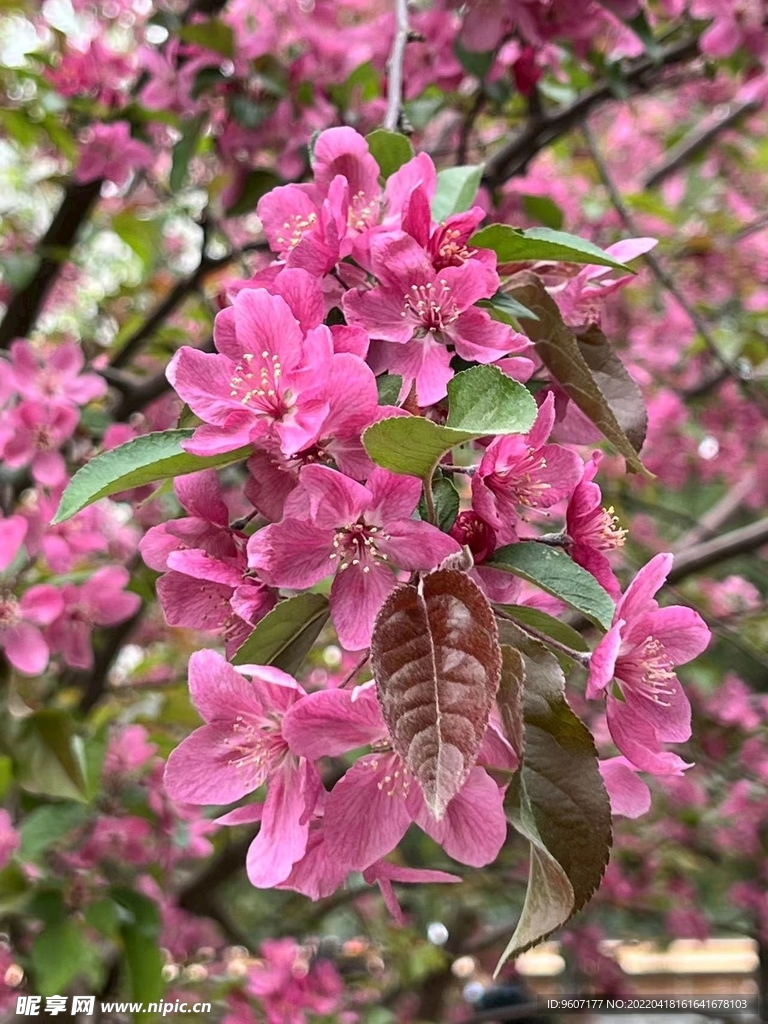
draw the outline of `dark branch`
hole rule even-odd
[[[701,571],[733,557],[754,551],[768,544],[768,518],[764,518],[748,525],[707,541],[697,544],[678,554],[667,581],[672,584],[688,576]]]
[[[755,101],[746,101],[728,105],[724,113],[708,126],[696,129],[682,139],[668,151],[665,161],[645,179],[641,189],[647,190],[655,188],[695,158],[705,152],[720,134],[735,126],[745,117],[759,110],[760,104]]]
[[[583,122],[590,112],[604,103],[616,98],[613,83],[603,82],[585,92],[572,103],[541,120],[533,119],[522,132],[499,150],[487,163],[483,183],[491,189],[496,188],[513,176],[524,173],[531,160],[549,144]],[[629,64],[622,80],[622,84],[629,94],[646,91],[662,83],[665,70],[672,66],[694,59],[698,54],[698,38],[688,38],[661,51],[656,60],[646,57]]]
[[[66,187],[62,201],[46,233],[39,241],[35,249],[39,262],[36,272],[29,282],[12,296],[0,327],[0,349],[5,349],[17,338],[28,336],[34,325],[62,265],[68,257],[81,226],[88,216],[100,193],[101,180],[84,184],[71,183]]]

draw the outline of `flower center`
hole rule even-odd
[[[281,386],[282,367],[278,356],[265,351],[260,353],[261,367],[254,366],[253,362],[256,357],[254,353],[244,353],[242,363],[238,363],[230,382],[231,386],[230,397],[239,399],[242,405],[251,407],[254,412],[265,414],[275,418],[281,418],[287,412],[292,404],[292,394]]]
[[[359,191],[351,197],[347,219],[349,227],[358,231],[362,231],[375,224],[378,220],[380,203],[377,197],[369,200],[363,191]]]
[[[401,314],[402,318],[411,315],[417,318],[426,332],[443,330],[446,326],[457,320],[460,314],[446,281],[441,279],[437,284],[411,285],[410,291],[403,296],[404,305]]]
[[[317,222],[317,213],[311,211],[305,218],[298,214],[294,214],[285,221],[282,226],[282,233],[276,237],[276,242],[284,254],[291,251],[301,240],[305,232]]]
[[[541,504],[543,495],[551,489],[551,484],[540,478],[547,465],[547,459],[535,449],[529,446],[525,455],[515,460],[514,464],[493,473],[489,485],[498,492],[502,492],[520,506],[531,509],[537,509]]]
[[[462,233],[456,229],[441,228],[430,241],[429,248],[432,253],[432,259],[433,265],[438,271],[450,266],[461,266],[476,254],[477,250],[468,248],[466,244],[460,240]]]
[[[371,563],[384,562],[388,561],[388,555],[377,547],[380,542],[390,540],[390,535],[381,531],[379,527],[367,525],[362,519],[355,523],[336,531],[333,542],[334,550],[330,557],[339,560],[338,570],[344,570],[352,566],[362,565],[362,571],[367,574],[371,571]]]
[[[624,545],[627,531],[620,527],[618,519],[614,512],[613,505],[606,509],[598,506],[592,513],[589,522],[584,525],[584,539],[590,546],[599,550],[612,550]]]
[[[277,714],[273,713],[261,719],[252,718],[238,715],[231,726],[231,736],[224,739],[224,745],[231,751],[228,761],[228,765],[250,776],[260,775],[264,765],[275,766],[280,757],[288,752],[288,747],[282,736],[280,718]]]
[[[675,677],[674,667],[662,642],[652,636],[648,636],[642,643],[634,647],[631,651],[616,658],[615,675],[622,689],[644,698],[662,707],[669,707],[671,703],[663,698],[672,696],[675,692],[671,684]]]
[[[12,626],[21,621],[21,616],[18,602],[15,597],[10,594],[0,595],[0,626]]]

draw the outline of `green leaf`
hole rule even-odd
[[[251,634],[234,654],[231,662],[235,665],[258,664],[275,666],[290,674],[296,674],[328,618],[329,612],[327,599],[323,595],[312,593],[303,593],[278,603],[256,626]]]
[[[225,56],[231,58],[234,52],[234,36],[232,27],[217,19],[209,19],[203,22],[183,25],[178,32],[179,37],[185,42],[195,44]]]
[[[529,626],[561,643],[566,645],[578,651],[587,652],[591,649],[580,633],[568,624],[559,620],[537,608],[525,605],[503,605],[504,610],[519,622],[523,627]]]
[[[521,769],[510,782],[505,800],[507,815],[514,827],[531,842],[531,852],[528,887],[524,906],[513,935],[496,968],[497,974],[504,962],[541,941],[566,922],[587,903],[602,881],[611,845],[611,815],[608,797],[600,774],[595,746],[590,732],[572,711],[564,696],[564,677],[554,656],[507,621],[499,623],[500,641],[515,648],[523,658],[525,683],[523,694],[524,750]]]
[[[402,377],[399,375],[386,373],[381,375],[376,378],[378,397],[378,403],[380,406],[389,405],[397,405],[402,385]]]
[[[521,762],[524,750],[524,724],[522,704],[525,675],[525,666],[523,657],[519,650],[507,644],[501,644],[502,668],[499,687],[496,700],[505,736]]]
[[[4,796],[13,779],[13,764],[12,760],[9,756],[2,754],[0,757],[0,798],[1,800]]]
[[[172,165],[169,178],[169,186],[172,192],[178,192],[183,186],[186,179],[189,164],[196,150],[199,138],[204,125],[207,121],[207,114],[203,113],[195,117],[185,121],[181,129],[183,135],[173,148]]]
[[[12,862],[0,871],[0,913],[4,914],[17,912],[26,905],[33,891],[25,873],[18,864]]]
[[[370,152],[378,163],[382,177],[386,180],[404,164],[414,157],[413,146],[408,138],[400,133],[383,129],[377,129],[366,136]]]
[[[449,532],[455,521],[458,514],[460,501],[459,494],[451,480],[447,477],[442,476],[432,481],[432,491],[436,517],[436,525],[444,532]],[[423,495],[417,507],[422,520],[428,520],[426,501]]]
[[[440,223],[453,214],[465,211],[471,207],[475,200],[483,173],[483,165],[449,167],[438,172],[436,193],[432,201],[432,217]]]
[[[58,798],[85,801],[87,793],[82,741],[75,732],[71,716],[63,711],[54,709],[43,709],[13,723],[11,727],[10,751],[15,763],[15,777],[19,785],[28,792]]]
[[[144,266],[145,270],[151,269],[159,252],[162,233],[162,227],[158,220],[140,220],[128,210],[124,210],[113,216],[111,225],[112,229],[136,254]]]
[[[239,216],[253,212],[260,198],[282,183],[282,179],[271,170],[259,168],[249,171],[246,176],[243,185],[239,194],[227,211],[227,216]]]
[[[194,429],[175,429],[142,435],[112,450],[95,456],[75,474],[63,494],[52,525],[65,521],[82,509],[103,497],[146,484],[240,461],[250,455],[251,447],[244,447],[228,453],[206,457],[193,455],[183,450],[182,443],[192,437]]]
[[[645,413],[639,391],[618,360],[607,353],[610,347],[604,338],[598,342],[594,331],[588,331],[581,342],[564,322],[555,301],[549,296],[540,278],[528,270],[515,275],[508,284],[511,294],[534,311],[538,319],[520,326],[534,343],[538,355],[572,400],[599,429],[625,459],[630,470],[649,476],[638,456],[634,443],[644,436]],[[615,411],[602,387],[609,391],[616,403]]]
[[[111,899],[106,897],[89,904],[84,911],[84,916],[87,923],[107,938],[112,939],[118,937],[120,922],[120,910],[117,904]]]
[[[495,54],[494,50],[483,52],[466,50],[457,38],[454,43],[454,51],[457,58],[461,64],[469,73],[473,75],[481,81],[483,81],[488,73],[493,64]]]
[[[579,611],[591,621],[605,630],[610,628],[615,608],[613,600],[593,576],[575,562],[562,550],[535,542],[529,541],[509,545],[496,550],[484,564],[490,567],[511,573],[530,582]]]
[[[150,1002],[158,1002],[162,997],[164,989],[162,974],[163,961],[158,945],[160,926],[159,910],[154,901],[132,890],[115,886],[111,891],[112,897],[119,906],[121,919],[120,932],[124,953],[124,959],[132,999],[146,1005]],[[146,1010],[134,1013],[134,1020],[139,1024],[145,1024],[155,1018],[155,1014]]]
[[[536,195],[524,195],[522,198],[523,208],[527,216],[540,222],[547,227],[557,231],[562,228],[564,217],[562,209],[548,196]]]
[[[83,823],[88,819],[90,812],[82,803],[44,804],[34,809],[23,819],[20,830],[21,840],[19,855],[24,861],[38,860],[55,843],[66,839],[69,832]]]
[[[363,433],[363,443],[373,461],[394,472],[429,479],[441,458],[455,446],[484,436],[527,432],[533,424],[537,410],[535,402],[526,388],[506,376],[497,367],[477,366],[455,375],[448,385],[449,414],[446,425],[440,426],[422,417],[412,416],[390,417],[372,425]]]
[[[533,261],[561,261],[590,265],[603,265],[633,273],[625,265],[615,260],[594,244],[580,237],[546,227],[523,229],[518,229],[502,224],[491,224],[474,234],[469,242],[473,247],[490,249],[496,253],[500,264]]]
[[[490,309],[498,315],[496,318],[516,327],[519,318],[538,319],[536,315],[524,305],[505,293],[498,291],[490,299],[481,301],[479,305]]]
[[[94,978],[94,968],[98,974],[99,961],[97,949],[84,935],[79,925],[69,916],[58,921],[47,924],[31,946],[31,962],[37,990],[43,997],[64,992],[72,981],[80,975],[86,975],[90,978]]]

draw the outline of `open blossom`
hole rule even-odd
[[[566,532],[568,539],[568,550],[573,560],[593,575],[615,600],[619,597],[620,588],[605,552],[613,550],[623,545],[626,532],[619,525],[612,508],[603,508],[600,487],[593,481],[603,455],[599,452],[594,452],[591,459],[585,464],[582,478],[573,491],[566,510]]]
[[[101,179],[106,179],[121,187],[126,184],[133,170],[149,167],[153,160],[152,150],[145,144],[131,137],[129,124],[125,121],[116,121],[111,123],[95,124],[89,128],[89,138],[82,146],[78,165],[75,171],[75,180],[82,184]]]
[[[348,322],[363,327],[376,340],[388,343],[380,353],[382,367],[403,376],[403,395],[407,395],[411,384],[415,381],[417,401],[424,407],[445,397],[448,383],[452,377],[450,345],[464,360],[489,363],[507,354],[513,346],[509,327],[491,319],[488,313],[473,304],[493,294],[497,285],[490,283],[487,266],[474,258],[436,270],[427,252],[412,236],[403,232],[390,232],[375,237],[371,244],[371,267],[381,285],[365,291],[350,291],[344,295],[343,306]]]
[[[325,756],[337,756],[368,743],[379,749],[358,759],[327,796],[321,825],[326,858],[345,872],[369,868],[396,847],[414,821],[455,859],[474,867],[493,862],[507,836],[502,791],[482,767],[473,768],[462,790],[449,803],[444,817],[438,823],[428,811],[419,784],[397,754],[388,749],[388,736],[372,683],[351,692],[341,689],[314,692],[297,705],[285,724],[285,735],[291,749],[312,760]],[[507,766],[513,765],[514,756],[510,750]]]
[[[225,804],[234,802],[268,784],[265,804],[255,807],[262,826],[247,855],[247,872],[252,885],[269,888],[283,881],[306,850],[310,819],[321,786],[312,768],[291,753],[282,732],[284,717],[304,692],[296,681],[281,670],[267,666],[240,666],[236,669],[214,651],[205,650],[194,653],[189,661],[189,685],[192,702],[206,723],[183,741],[170,756],[165,771],[165,787],[172,800],[196,804]],[[232,813],[238,821],[253,820],[254,806],[247,806],[245,819],[237,810]]]
[[[368,647],[376,614],[398,581],[393,569],[427,570],[435,567],[444,557],[460,549],[458,543],[432,525],[410,519],[421,495],[421,481],[376,468],[365,486],[332,469],[318,465],[306,465],[299,473],[299,484],[286,499],[283,519],[256,532],[248,542],[249,564],[272,586],[303,589],[336,572],[330,594],[331,614],[341,645],[353,651]]]
[[[45,671],[49,658],[49,646],[39,628],[47,626],[61,614],[64,604],[61,591],[49,584],[40,584],[30,588],[19,597],[4,589],[0,589],[0,644],[9,662],[19,671],[29,675],[37,675]]]
[[[93,667],[94,659],[91,637],[93,627],[114,625],[126,620],[135,614],[141,603],[139,595],[124,590],[130,579],[129,570],[116,566],[107,566],[96,571],[93,576],[80,586],[68,582],[60,591],[63,606],[60,613],[46,629],[46,640],[54,652],[61,653],[66,664],[76,668],[89,669]]]
[[[259,959],[253,963],[248,972],[245,988],[250,995],[258,999],[268,1024],[306,1024],[306,1013],[335,1016],[344,990],[344,982],[334,964],[326,959],[313,959],[311,950],[302,948],[291,937],[263,941]]]
[[[79,411],[73,406],[49,404],[47,400],[24,400],[6,415],[6,421],[14,430],[4,446],[2,456],[7,465],[14,468],[30,465],[32,475],[36,482],[52,487],[62,484],[66,477],[65,461],[59,450],[63,443],[72,436],[79,420]]]
[[[582,461],[576,453],[557,444],[546,444],[555,420],[554,399],[549,395],[540,408],[535,423],[527,435],[500,436],[489,445],[472,480],[473,506],[498,534],[500,542],[507,544],[517,541],[517,524],[521,509],[531,510],[548,509],[570,494],[582,474]]]
[[[284,453],[290,456],[313,441],[330,408],[325,393],[333,368],[333,340],[329,328],[322,324],[304,333],[286,300],[263,289],[245,288],[236,295],[232,307],[222,310],[216,317],[214,337],[218,352],[212,355],[185,346],[175,354],[167,370],[168,380],[204,423],[184,446],[195,454],[207,455],[230,451],[274,435]]]
[[[663,742],[685,742],[690,736],[690,704],[674,671],[675,666],[697,657],[708,645],[711,633],[697,612],[682,606],[659,607],[653,596],[667,578],[673,559],[672,554],[659,554],[643,567],[617,603],[613,624],[592,654],[587,692],[589,698],[606,695],[608,728],[618,749],[635,768],[661,775],[680,774],[688,765],[677,755],[662,748]]]
[[[66,342],[55,347],[50,351],[42,351],[23,340],[17,340],[10,346],[12,375],[16,391],[25,398],[51,404],[69,406],[81,406],[107,394],[107,382],[97,374],[83,371],[85,361],[81,347],[73,342]]]

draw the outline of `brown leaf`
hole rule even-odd
[[[575,332],[579,349],[592,374],[594,379],[614,413],[619,424],[635,450],[639,452],[644,444],[648,423],[647,412],[640,388],[628,372],[616,351],[597,325],[593,324]]]
[[[371,659],[381,709],[395,749],[418,781],[431,815],[440,821],[450,800],[460,791],[476,761],[500,678],[501,659],[496,622],[491,607],[481,591],[463,571],[440,568],[422,577],[417,586],[401,585],[390,595],[379,613],[372,635]]]
[[[522,654],[514,647],[505,644],[501,645],[502,667],[497,702],[504,732],[520,762],[523,758],[524,744],[524,733],[522,701],[525,677],[525,663]]]
[[[582,348],[576,336],[564,322],[556,303],[547,292],[540,278],[530,271],[523,271],[513,276],[504,291],[535,313],[539,320],[523,319],[520,326],[534,343],[538,355],[567,394],[624,457],[630,470],[650,476],[638,457],[633,441],[638,441],[642,425],[636,410],[625,408],[630,393],[627,383],[629,376],[615,353],[609,359],[604,350],[610,347],[607,341],[596,349],[590,347],[596,343],[593,334],[582,339]],[[606,384],[606,376],[620,378],[620,388],[614,383],[607,393],[601,386]],[[617,413],[628,419],[634,438],[629,438]],[[610,399],[620,392],[623,396],[617,410]],[[639,393],[634,393],[632,404],[639,398]]]

